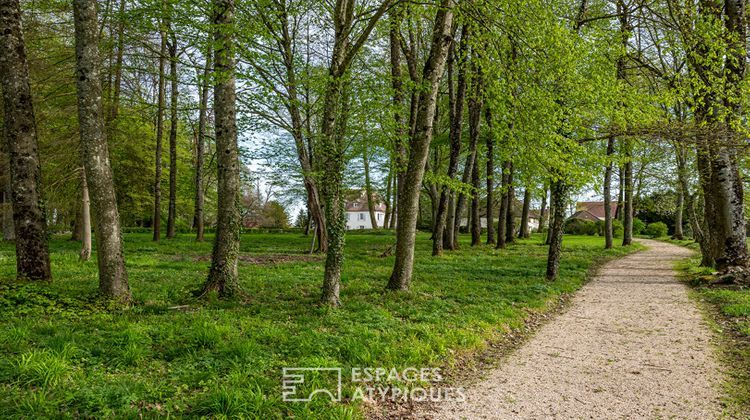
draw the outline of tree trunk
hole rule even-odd
[[[510,162],[506,161],[502,164],[501,187],[502,194],[501,192],[500,206],[498,214],[497,243],[496,248],[501,249],[506,247],[506,242],[507,234],[506,236],[507,222],[506,224],[508,209],[508,182]]]
[[[41,172],[38,151],[37,136],[23,35],[20,5],[17,0],[5,0],[0,3],[0,70],[3,99],[5,140],[10,162],[10,174],[11,194],[16,242],[16,257],[17,277],[32,280],[51,280],[50,257],[48,247],[46,218],[42,200]]]
[[[171,89],[170,106],[170,123],[169,146],[170,159],[169,192],[168,218],[167,229],[167,239],[175,238],[176,210],[177,174],[177,134],[178,122],[177,117],[178,87],[177,60],[178,60],[177,49],[177,41],[175,33],[170,29],[170,38],[169,48]]]
[[[486,142],[487,154],[486,177],[486,191],[487,197],[486,201],[487,235],[487,244],[492,246],[496,244],[493,220],[494,208],[494,161],[494,144],[495,140],[493,130],[493,124],[491,111],[488,106],[485,114],[485,118],[489,134],[488,134]]]
[[[413,269],[415,239],[420,190],[429,148],[433,133],[433,122],[440,82],[444,69],[451,39],[451,30],[453,18],[453,9],[455,4],[454,0],[441,0],[441,6],[436,15],[430,52],[424,67],[422,79],[430,89],[423,89],[420,93],[416,130],[410,141],[409,159],[402,192],[400,196],[394,269],[387,287],[393,290],[407,290],[410,285]]]
[[[507,203],[506,205],[507,209],[507,217],[506,221],[507,225],[505,233],[506,235],[506,243],[510,244],[514,242],[516,233],[514,209],[515,194],[514,185],[514,166],[512,162],[509,162],[508,170]]]
[[[613,246],[613,217],[611,209],[611,181],[613,169],[613,164],[611,160],[614,151],[615,137],[609,137],[608,139],[606,153],[607,160],[605,170],[603,190],[604,210],[605,221],[604,222],[605,249],[611,249]]]
[[[368,157],[366,147],[363,151],[363,161],[364,167],[365,185],[365,189],[368,206],[369,215],[371,220],[371,225],[372,229],[378,229],[378,225],[375,212],[375,202],[372,189],[370,177],[369,159]]]
[[[551,219],[549,231],[549,247],[547,263],[546,278],[549,280],[555,280],[559,274],[559,265],[562,251],[563,233],[563,227],[565,215],[565,203],[567,192],[567,187],[563,181],[558,180],[551,183],[551,206],[554,210],[551,213]]]
[[[449,138],[450,148],[447,175],[449,179],[454,179],[458,169],[458,165],[461,149],[461,139],[464,105],[467,90],[466,71],[468,63],[470,31],[469,26],[463,25],[461,39],[458,54],[458,74],[455,92],[453,90],[452,72],[453,68],[453,43],[449,49],[448,67],[449,87]],[[436,227],[433,242],[433,255],[437,256],[442,254],[443,248],[453,250],[457,248],[457,238],[455,234],[455,206],[451,206],[449,202],[454,194],[448,186],[442,186],[436,219]]]
[[[73,0],[75,29],[77,66],[76,71],[79,122],[83,159],[88,187],[95,218],[95,232],[99,273],[99,291],[103,296],[125,302],[130,300],[130,293],[124,259],[119,215],[104,125],[103,115],[98,32],[97,27],[97,3],[93,0]]]
[[[521,219],[520,236],[523,238],[530,238],[529,221],[529,216],[531,197],[531,192],[527,186],[524,192],[523,204],[522,211]]]
[[[540,211],[539,221],[539,225],[538,232],[544,232],[546,228],[547,210],[547,205],[548,189],[545,183],[542,199]]]
[[[166,31],[164,27],[166,23],[161,21],[160,36],[159,71],[156,134],[155,169],[154,192],[153,236],[153,241],[159,241],[161,233],[161,189],[162,167],[162,150],[163,132],[166,95],[165,94],[165,69],[167,53]]]
[[[109,121],[113,121],[118,117],[120,96],[122,80],[122,66],[123,62],[124,40],[125,10],[126,0],[119,0],[119,6],[117,28],[117,49],[115,62],[114,77],[113,96]]]
[[[288,13],[285,9],[279,16],[280,22],[280,50],[284,61],[287,89],[289,99],[286,105],[291,119],[292,133],[303,178],[307,199],[308,211],[317,227],[315,231],[317,236],[317,252],[326,252],[328,243],[325,214],[322,205],[318,183],[314,176],[314,172],[311,146],[305,142],[305,131],[309,135],[311,130],[305,130],[303,123],[300,107],[297,78],[295,71],[295,53],[293,36],[289,29]],[[308,125],[310,121],[309,115],[307,121]]]
[[[618,165],[618,199],[615,214],[615,218],[623,222],[623,213],[624,191],[624,173],[622,165]]]
[[[480,175],[479,164],[477,155],[477,151],[480,135],[480,127],[484,102],[483,97],[484,93],[483,88],[482,74],[478,65],[473,65],[472,91],[471,95],[468,99],[470,142],[471,154],[473,155],[471,184],[473,188],[471,205],[472,219],[471,233],[472,237],[472,247],[481,244],[481,224],[479,215]]]
[[[623,171],[624,177],[623,183],[624,191],[623,216],[623,246],[628,246],[632,244],[633,226],[633,173],[631,144],[630,140],[626,140],[624,145],[625,149],[625,156],[626,160]]]
[[[390,196],[391,198],[392,185],[394,177],[393,176],[394,168],[391,162],[388,173],[386,181],[385,204],[385,211],[383,226],[384,229],[388,229],[390,220],[391,201]]]
[[[207,119],[209,88],[209,80],[212,63],[212,42],[209,40],[207,48],[205,65],[200,93],[200,104],[196,150],[195,185],[195,199],[194,224],[196,231],[196,241],[200,242],[204,242],[204,207],[205,197],[203,181],[203,173],[205,149],[205,142]]]
[[[212,291],[217,291],[220,298],[231,298],[236,296],[240,289],[238,278],[238,260],[240,244],[241,221],[240,208],[240,181],[239,156],[237,139],[234,44],[234,17],[235,5],[234,0],[213,0],[213,21],[215,30],[214,41],[214,72],[217,76],[217,81],[214,86],[214,109],[218,191],[216,233],[213,246],[211,268],[201,294],[204,295]]]
[[[675,144],[675,152],[677,163],[677,169],[678,181],[676,187],[677,196],[675,208],[675,222],[674,233],[672,237],[674,239],[680,240],[684,239],[683,224],[683,218],[685,203],[685,196],[690,193],[683,187],[683,179],[685,179],[684,185],[687,185],[686,163],[685,150],[684,146],[680,144]]]
[[[471,236],[472,240],[471,245],[476,246],[481,245],[481,230],[480,203],[480,176],[479,165],[475,162],[472,172],[472,185],[474,189],[472,196],[471,209]]]
[[[89,191],[86,176],[85,168],[82,168],[81,175],[81,188],[82,192],[81,197],[82,198],[81,203],[81,249],[79,253],[79,261],[88,261],[90,258],[92,250],[91,225],[90,208],[90,202]]]

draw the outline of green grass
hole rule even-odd
[[[559,295],[575,291],[584,283],[587,271],[598,261],[624,254],[638,247],[604,250],[602,237],[566,237],[559,281],[549,283],[543,279],[547,249],[538,236],[499,251],[487,246],[472,248],[462,241],[462,250],[432,259],[428,234],[418,234],[414,286],[408,293],[386,293],[384,289],[394,258],[379,256],[394,241],[391,233],[354,233],[347,236],[347,255],[342,278],[342,308],[334,310],[317,305],[322,273],[322,261],[290,261],[267,264],[240,263],[241,284],[248,297],[241,302],[196,301],[190,293],[199,287],[207,273],[211,243],[196,243],[189,234],[154,244],[148,234],[129,234],[125,236],[126,259],[135,305],[127,310],[114,310],[93,298],[97,288],[96,262],[77,262],[78,244],[56,237],[51,242],[54,281],[50,285],[13,282],[15,265],[12,244],[0,245],[0,412],[9,417],[121,417],[190,416],[264,418],[361,418],[358,402],[336,404],[317,397],[310,404],[281,401],[281,371],[283,367],[344,367],[344,378],[353,367],[439,367],[450,369],[461,358],[479,351],[511,330],[521,327],[531,312],[550,310]],[[241,253],[253,256],[285,254],[300,256],[309,245],[309,239],[297,234],[247,234],[242,237]],[[353,388],[345,382],[344,397],[351,397]],[[330,383],[320,376],[318,383]]]
[[[725,399],[728,414],[737,418],[750,418],[750,288],[709,287],[709,282],[713,279],[712,268],[701,267],[698,244],[690,240],[667,240],[669,242],[688,247],[696,251],[695,256],[680,263],[678,267],[684,275],[684,279],[693,287],[693,296],[703,303],[707,313],[713,322],[714,328],[720,336],[720,351],[726,368]]]

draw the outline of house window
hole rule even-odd
[[[365,220],[365,216],[364,213],[359,213],[359,220]]]
[[[380,214],[379,212],[377,215],[377,220],[381,220],[382,216],[381,212]]]
[[[359,229],[365,229],[365,226],[361,225],[360,224]]]

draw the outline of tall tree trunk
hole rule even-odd
[[[548,189],[545,183],[542,199],[539,218],[539,225],[538,232],[544,232],[546,228],[547,210],[547,205]]]
[[[553,192],[554,180],[550,184],[550,200],[549,207],[548,226],[545,241],[545,245],[550,245],[552,238],[552,233],[551,231],[553,219],[556,211],[555,208],[555,201],[553,195],[552,197]]]
[[[364,148],[363,153],[364,174],[365,178],[365,190],[367,201],[369,214],[371,221],[371,225],[372,229],[378,229],[378,223],[376,218],[375,209],[375,205],[376,205],[373,194],[370,177],[369,157],[368,157],[366,148]]]
[[[531,192],[527,186],[524,192],[523,205],[522,210],[520,232],[520,236],[523,238],[530,238],[529,221],[529,216],[531,197]]]
[[[213,0],[214,48],[214,72],[217,76],[217,81],[214,86],[214,107],[218,192],[216,234],[214,240],[210,272],[203,286],[202,295],[216,290],[221,298],[231,298],[237,295],[240,289],[238,278],[238,260],[240,244],[241,218],[239,205],[240,195],[239,157],[237,138],[236,111],[234,41],[234,17],[235,5],[234,0]]]
[[[458,74],[455,92],[453,92],[452,74],[453,70],[453,43],[449,49],[448,67],[449,87],[449,138],[450,148],[447,175],[449,179],[454,179],[458,169],[458,165],[461,149],[461,140],[464,106],[467,88],[466,71],[468,64],[470,29],[467,25],[463,25],[461,39],[458,51]],[[443,248],[452,250],[457,248],[457,239],[455,235],[456,223],[455,206],[451,206],[450,201],[455,194],[450,190],[449,186],[442,186],[436,219],[436,227],[433,242],[433,255],[437,256],[442,254]]]
[[[485,117],[487,128],[489,133],[486,140],[487,157],[486,172],[486,183],[487,197],[486,201],[487,235],[487,239],[486,243],[489,245],[495,245],[495,234],[493,221],[494,207],[494,149],[494,144],[495,140],[493,130],[493,124],[491,112],[489,108],[486,108]]]
[[[613,169],[613,163],[611,159],[614,152],[615,137],[610,136],[608,139],[606,153],[607,160],[605,170],[603,190],[604,210],[605,219],[604,224],[605,249],[611,249],[613,246],[613,217],[611,209],[611,181]]]
[[[166,85],[165,69],[167,54],[167,39],[165,28],[166,22],[162,21],[160,31],[160,38],[159,69],[157,111],[156,130],[155,169],[154,192],[153,236],[153,241],[159,241],[161,236],[161,192],[163,137],[164,119],[166,95],[165,93]]]
[[[674,233],[672,237],[674,239],[680,240],[684,239],[683,224],[683,217],[685,205],[685,196],[689,193],[686,188],[683,188],[683,184],[687,186],[686,161],[686,150],[683,144],[675,144],[675,152],[677,164],[677,172],[678,178],[676,188],[677,196],[675,208],[675,222]]]
[[[472,79],[472,91],[468,101],[469,115],[470,146],[473,157],[471,183],[473,188],[471,205],[472,219],[471,233],[472,237],[472,247],[481,244],[481,223],[479,215],[479,205],[480,185],[479,187],[480,174],[477,150],[480,134],[480,127],[482,116],[482,112],[484,105],[483,95],[484,95],[482,79],[482,74],[477,64],[473,70],[474,77]]]
[[[286,87],[289,98],[286,105],[291,119],[292,133],[303,178],[303,182],[307,197],[307,205],[308,211],[317,227],[315,231],[317,236],[317,252],[326,252],[328,243],[325,213],[323,209],[318,182],[314,176],[313,161],[311,143],[306,144],[306,135],[311,136],[311,129],[305,129],[300,108],[297,77],[295,66],[295,52],[293,35],[289,28],[289,19],[287,10],[282,6],[282,11],[278,16],[281,28],[279,35],[280,47],[285,69]],[[310,124],[310,116],[307,114],[307,123]]]
[[[438,92],[451,40],[451,29],[453,18],[454,0],[442,0],[435,21],[430,52],[424,67],[422,79],[429,88],[420,92],[419,107],[417,113],[417,129],[410,140],[409,159],[402,192],[399,202],[397,237],[394,268],[387,287],[393,290],[405,290],[409,288],[412,276],[417,217],[419,210],[419,195],[430,143],[433,135],[433,124]]]
[[[170,163],[169,190],[168,220],[167,227],[167,238],[171,239],[175,237],[176,212],[177,174],[177,131],[178,127],[177,112],[178,92],[177,53],[177,40],[174,32],[170,27],[170,39],[169,48],[171,89],[170,106],[170,128],[169,141]]]
[[[125,302],[130,300],[130,293],[124,259],[119,215],[108,151],[102,103],[102,93],[100,69],[99,44],[97,29],[97,4],[95,0],[73,0],[77,60],[76,71],[78,106],[78,117],[83,158],[88,187],[95,218],[95,232],[99,273],[99,291],[103,296]]]
[[[114,77],[113,96],[109,118],[109,122],[113,121],[118,117],[120,96],[122,81],[122,70],[124,46],[124,38],[125,12],[126,0],[119,0],[119,8],[117,20],[117,49],[115,62]]]
[[[196,150],[195,183],[195,195],[194,224],[196,231],[196,241],[200,242],[204,241],[204,207],[205,197],[203,180],[203,176],[205,148],[205,141],[207,121],[209,86],[209,80],[212,63],[212,42],[209,40],[207,48],[205,65],[200,93],[200,104]]]
[[[81,249],[79,253],[79,261],[88,261],[90,258],[92,250],[91,225],[90,208],[90,202],[89,191],[86,176],[85,168],[82,168],[81,175],[81,225]]]
[[[512,162],[510,162],[508,168],[508,184],[507,188],[508,194],[506,206],[507,208],[507,217],[506,221],[507,225],[505,233],[506,235],[506,243],[513,243],[515,239],[516,229],[515,224],[514,203],[515,199],[514,178],[514,166]]]
[[[622,165],[618,165],[618,199],[614,218],[623,221],[623,214],[624,192],[624,173]]]
[[[0,84],[2,88],[3,100],[5,141],[10,160],[10,177],[16,245],[16,257],[17,277],[33,280],[51,280],[50,260],[47,239],[47,229],[45,212],[42,202],[41,172],[38,152],[37,135],[22,26],[22,20],[19,0],[3,0],[0,4],[0,71]]]
[[[567,194],[567,186],[562,180],[556,180],[551,183],[551,206],[554,210],[551,213],[551,217],[549,233],[549,245],[546,276],[547,280],[555,280],[559,274],[559,265],[562,251],[563,231],[563,227],[565,215],[565,202]]]
[[[500,205],[498,215],[497,242],[496,248],[501,249],[506,247],[506,242],[507,234],[506,236],[507,223],[506,223],[508,211],[508,180],[510,169],[510,161],[504,161],[502,165],[501,184],[501,192]]]
[[[379,19],[391,5],[389,0],[384,1],[369,19],[365,28],[354,42],[349,39],[355,25],[355,0],[336,0],[332,11],[334,34],[333,48],[328,69],[328,76],[323,97],[323,103],[321,117],[320,145],[323,168],[323,194],[328,235],[328,243],[321,300],[323,304],[334,306],[340,305],[339,297],[341,272],[343,263],[345,232],[346,228],[344,195],[342,183],[345,164],[345,146],[344,141],[347,110],[345,100],[350,64]]]
[[[626,161],[623,169],[624,178],[623,182],[624,192],[623,215],[623,246],[628,246],[632,244],[633,226],[633,172],[631,144],[630,140],[625,140],[624,144]]]
[[[391,161],[386,181],[386,187],[385,198],[384,202],[385,206],[383,228],[388,230],[390,219],[391,201],[390,196],[391,198],[392,185],[394,177],[393,175],[394,171],[393,165]]]

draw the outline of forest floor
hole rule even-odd
[[[310,239],[298,234],[243,234],[241,247],[240,282],[247,296],[239,302],[196,301],[192,294],[201,284],[208,271],[212,237],[199,244],[188,234],[154,244],[147,233],[130,233],[125,236],[125,256],[135,304],[128,309],[113,309],[95,299],[97,280],[96,260],[80,264],[77,255],[79,244],[57,236],[50,241],[54,282],[41,284],[16,282],[13,244],[0,242],[0,411],[6,417],[118,417],[192,416],[265,418],[361,418],[369,405],[352,398],[357,385],[345,379],[341,404],[319,395],[310,402],[292,402],[282,399],[282,369],[286,367],[342,367],[345,377],[356,367],[410,368],[444,368],[446,372],[464,369],[487,348],[526,329],[530,319],[558,308],[561,298],[581,288],[593,266],[641,248],[637,246],[604,251],[602,237],[566,237],[559,281],[544,281],[547,249],[539,235],[499,251],[490,246],[470,247],[463,237],[460,250],[433,259],[429,234],[418,234],[413,288],[409,293],[387,293],[384,289],[395,258],[380,256],[394,241],[393,232],[353,232],[347,235],[341,309],[333,310],[318,305],[323,268],[321,258],[304,255]],[[321,375],[312,377],[312,386],[335,387],[335,379]],[[389,387],[404,386],[403,380],[387,381]]]
[[[545,325],[524,345],[505,360],[499,368],[487,372],[485,378],[466,388],[466,401],[435,404],[423,414],[436,418],[717,418],[726,413],[720,397],[723,378],[713,335],[698,306],[689,296],[689,289],[677,280],[673,264],[691,255],[691,251],[683,247],[650,240],[638,240],[648,246],[647,250],[608,263],[573,297],[568,310]]]

